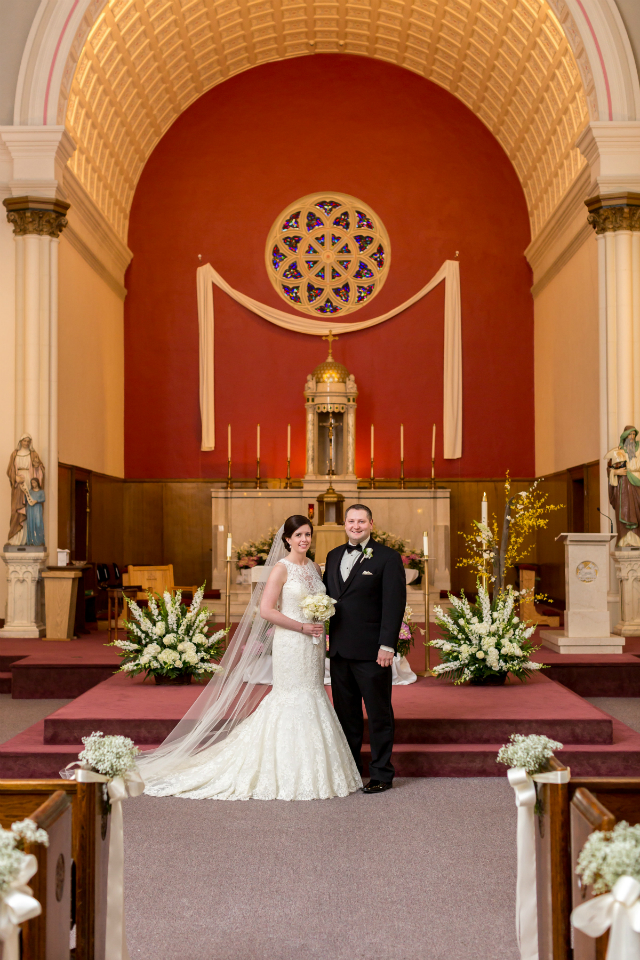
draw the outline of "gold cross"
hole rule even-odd
[[[329,354],[328,359],[332,359],[332,341],[339,339],[339,336],[333,336],[330,329],[328,336],[323,336],[321,340],[327,340],[329,343]]]

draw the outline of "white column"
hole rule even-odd
[[[617,413],[617,350],[616,327],[616,293],[615,270],[615,237],[611,231],[604,234],[605,250],[606,301],[607,377],[606,389],[608,417],[607,415],[608,430],[607,449],[611,448],[615,442],[618,418]]]
[[[620,431],[626,425],[631,424],[634,408],[633,384],[634,374],[633,363],[634,359],[633,344],[633,295],[632,272],[632,238],[631,231],[621,230],[615,233],[616,322],[617,407],[617,414]]]
[[[15,241],[15,391],[15,440],[19,438],[24,431],[24,288],[25,284],[24,277],[24,240],[23,236],[16,236]]]
[[[632,326],[633,348],[633,370],[636,378],[640,370],[640,231],[632,231],[631,267],[632,271]],[[640,382],[634,378],[634,404],[632,422],[635,424],[640,423]]]
[[[49,460],[56,468],[49,471],[48,493],[47,497],[49,506],[45,523],[47,542],[52,548],[57,550],[58,536],[58,380],[58,266],[59,239],[52,239],[49,244],[50,266],[49,282],[50,286],[49,339],[49,369],[48,374],[49,386]],[[51,562],[57,562],[55,554]]]
[[[40,241],[37,235],[32,234],[23,237],[24,253],[24,365],[23,373],[24,391],[22,401],[24,410],[22,431],[30,433],[33,439],[34,447],[39,450],[41,441],[40,430],[40,309]],[[46,471],[51,467],[45,463]]]
[[[607,363],[608,352],[607,347],[607,287],[606,238],[604,234],[598,234],[597,238],[598,260],[599,318],[599,388],[600,450],[605,451],[610,449],[607,386],[608,382]],[[608,502],[608,478],[605,460],[601,458],[599,475],[600,509],[605,511],[605,506]],[[600,528],[603,533],[610,531],[610,524],[605,516],[600,515]]]

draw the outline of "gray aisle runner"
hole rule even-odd
[[[141,797],[124,803],[128,942],[133,960],[398,960],[518,960],[514,928],[515,876],[515,805],[505,777],[497,779],[403,779],[384,795],[309,802],[223,802]]]

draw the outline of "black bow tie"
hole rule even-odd
[[[362,544],[358,544],[354,545],[348,544],[347,547],[347,553],[351,553],[355,551],[362,552],[363,550]]]

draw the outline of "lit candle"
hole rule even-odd
[[[404,458],[404,428],[402,423],[400,426],[400,444],[401,460],[405,459]]]
[[[426,530],[423,534],[423,552],[426,557],[428,557],[428,534]]]
[[[291,452],[291,427],[288,423],[287,442],[287,459],[290,460]]]
[[[232,553],[232,537],[230,531],[227,536],[227,560],[231,559]]]
[[[230,462],[231,458],[231,426],[232,425],[228,424],[228,459]]]
[[[481,521],[483,525],[488,525],[488,505],[486,491],[483,495],[483,498],[481,506]]]
[[[373,462],[374,456],[374,426],[375,425],[371,424],[371,459]]]
[[[436,425],[434,422],[433,426],[432,435],[432,460],[436,459],[435,458],[436,433]]]
[[[257,427],[257,458],[259,461],[260,457],[260,424],[258,424]]]

